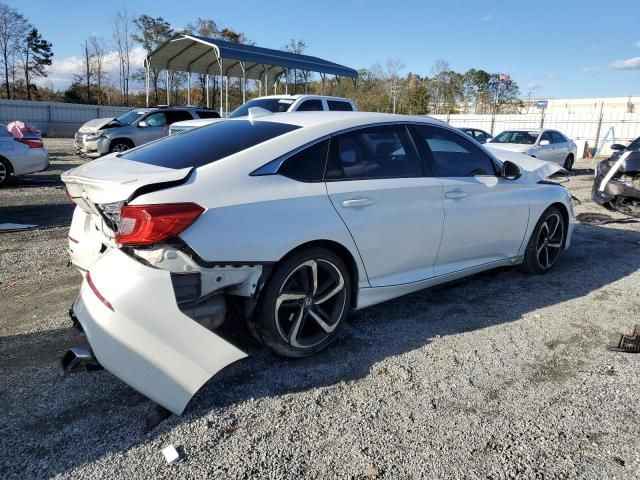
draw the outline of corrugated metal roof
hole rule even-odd
[[[198,36],[180,34],[159,47],[147,57],[151,68],[166,69],[177,71],[190,71],[196,73],[220,74],[219,58],[222,63],[222,74],[234,77],[242,77],[242,68],[240,62],[244,62],[247,78],[259,79],[264,78],[264,64],[269,68],[269,77],[280,74],[286,69],[296,69],[353,78],[358,78],[358,72],[354,69],[312,56],[292,53],[284,51],[231,42]]]

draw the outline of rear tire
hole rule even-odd
[[[11,178],[12,174],[12,169],[11,164],[6,160],[0,157],[0,187],[7,185]]]
[[[297,358],[309,356],[323,349],[333,341],[340,327],[349,313],[351,302],[351,281],[348,270],[339,256],[326,248],[311,248],[295,254],[286,259],[275,268],[263,290],[260,302],[253,321],[256,331],[262,342],[275,352],[283,356]]]
[[[565,244],[567,228],[563,214],[556,206],[550,206],[541,216],[530,238],[526,248],[523,262],[519,266],[520,270],[527,273],[543,274],[550,270],[555,264],[560,256]]]
[[[574,159],[574,158],[573,154],[569,154],[565,160],[563,167],[568,171],[571,171],[573,167]]]

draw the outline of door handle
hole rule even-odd
[[[374,203],[372,199],[368,198],[360,198],[356,199],[343,200],[340,205],[344,208],[349,208],[364,207],[372,205]]]
[[[461,190],[457,189],[453,190],[445,193],[445,198],[450,199],[461,199],[467,197],[468,195],[467,193]]]

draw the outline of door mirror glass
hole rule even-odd
[[[502,166],[502,170],[501,175],[504,178],[508,180],[515,180],[521,177],[522,173],[520,167],[516,164],[510,161],[505,161]]]
[[[148,123],[145,121],[143,120],[138,123],[138,127],[142,127],[143,128],[148,126]]]
[[[615,151],[621,151],[626,149],[626,147],[624,145],[620,144],[612,144],[610,148]]]
[[[541,146],[545,146],[550,145],[550,141],[546,139],[542,140],[541,140],[539,144]]]

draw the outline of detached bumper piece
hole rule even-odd
[[[63,357],[61,363],[62,367],[65,372],[88,371],[101,370],[102,367],[90,351],[81,347],[74,347],[67,351]]]
[[[104,368],[161,406],[176,414],[181,414],[193,395],[217,372],[231,363],[247,355],[186,315],[179,309],[169,272],[144,265],[119,250],[115,249],[106,253],[92,265],[82,286],[80,296],[74,305],[73,311],[88,338],[93,354]]]

